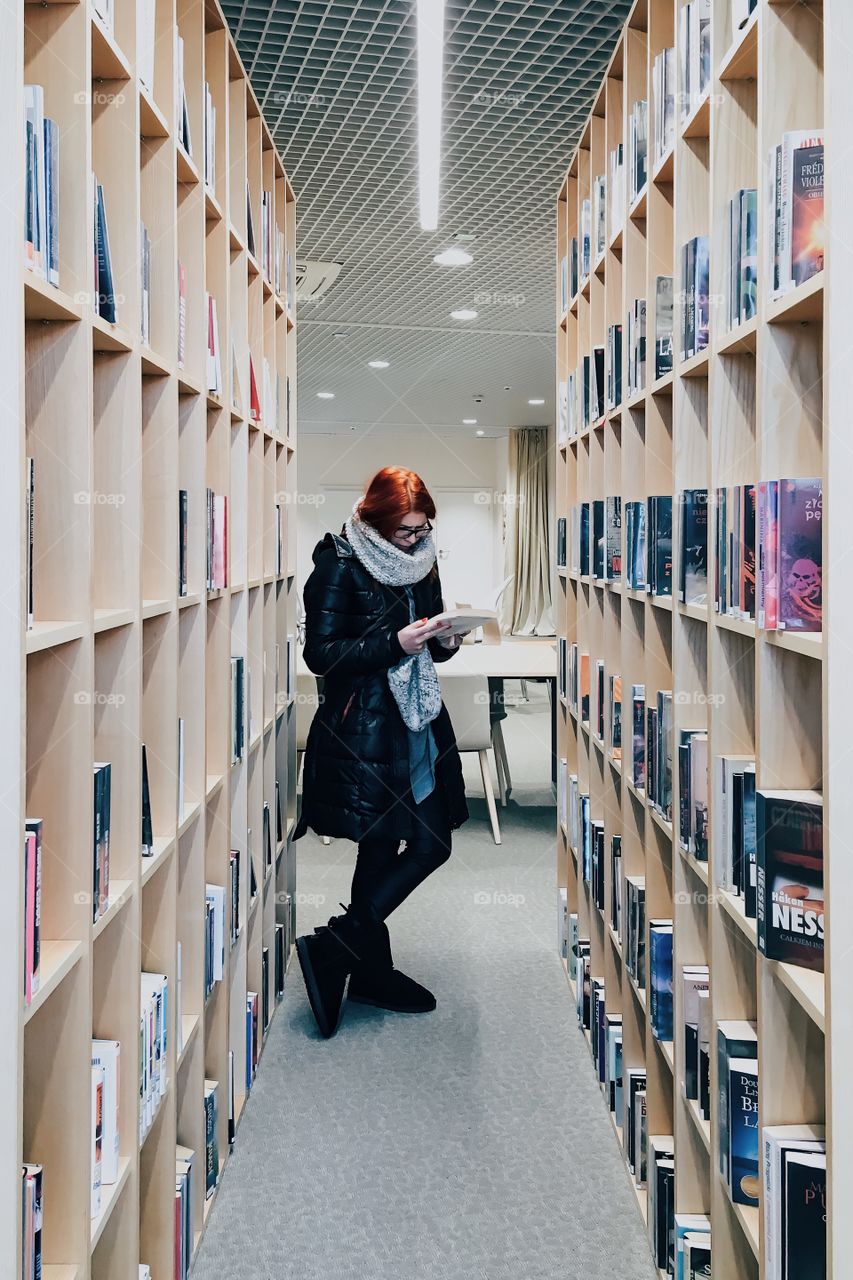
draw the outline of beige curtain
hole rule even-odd
[[[549,434],[545,427],[511,429],[509,433],[507,486],[506,491],[505,576],[512,579],[503,596],[501,621],[502,629],[512,634],[554,634],[552,607],[550,555],[550,522],[548,492]]]

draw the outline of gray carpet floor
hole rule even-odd
[[[576,1020],[556,946],[554,805],[548,781],[548,713],[533,685],[531,702],[511,711],[504,727],[515,789],[501,816],[503,844],[493,845],[475,756],[465,761],[472,820],[455,836],[453,857],[389,920],[396,963],[435,991],[439,1008],[430,1015],[397,1015],[350,1005],[334,1040],[323,1041],[315,1028],[295,958],[194,1271],[194,1280],[580,1280],[653,1280],[654,1273],[643,1226]],[[326,847],[310,834],[299,847],[299,931],[310,930],[347,900],[355,847],[339,839]]]

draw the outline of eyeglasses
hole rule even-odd
[[[395,532],[397,537],[408,539],[413,538],[420,540],[427,536],[431,532],[433,527],[429,521],[425,525],[417,526],[400,526]]]

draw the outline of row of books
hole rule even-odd
[[[219,885],[207,883],[205,893],[204,993],[207,1000],[216,983],[222,981],[224,977],[226,920],[225,922],[226,900],[225,888]]]
[[[822,482],[820,478],[788,478],[758,483],[757,491],[758,552],[757,621],[760,628],[771,630],[796,630],[806,632],[820,632],[822,628]]]
[[[96,762],[93,767],[94,846],[93,851],[93,921],[97,922],[106,911],[109,905],[111,805],[111,765],[107,762]]]
[[[96,314],[106,321],[114,324],[117,320],[116,301],[104,189],[93,173],[92,181],[94,218],[93,233],[93,275],[94,309]]]
[[[44,86],[32,84],[24,86],[25,216],[24,220],[25,236],[24,266],[55,287],[59,285],[59,131],[56,122],[44,114]]]
[[[43,1189],[44,1169],[40,1163],[24,1163],[21,1169],[21,1205],[22,1253],[21,1280],[41,1280],[43,1273],[43,1224],[44,1220]]]
[[[151,240],[145,225],[140,221],[140,335],[143,345],[150,346],[151,342]]]
[[[703,730],[679,729],[678,758],[679,800],[678,838],[683,849],[700,861],[708,861],[708,789],[709,785],[708,752],[708,734]]]
[[[204,89],[204,182],[211,191],[215,190],[216,182],[216,109],[209,83],[205,82]]]
[[[250,674],[247,670],[244,656],[231,656],[230,698],[231,716],[231,764],[235,763],[243,758],[251,733],[252,727],[250,723],[251,711],[251,701],[249,683]]]
[[[101,1209],[102,1186],[114,1184],[118,1180],[120,1128],[119,1119],[120,1045],[117,1040],[92,1040],[91,1065],[92,1097],[91,1120],[91,1182],[90,1215],[94,1218]]]
[[[141,977],[141,1000],[139,1056],[139,1088],[140,1104],[139,1133],[140,1141],[149,1129],[167,1085],[168,1041],[167,1031],[168,1021],[169,986],[167,975],[142,972]]]
[[[207,573],[206,584],[208,590],[222,589],[228,585],[228,551],[227,547],[228,511],[228,500],[226,495],[216,493],[209,487],[206,491],[207,501]]]
[[[180,35],[176,35],[175,62],[176,90],[175,94],[176,112],[176,134],[178,143],[183,149],[187,156],[191,158],[193,153],[189,113],[184,74],[184,41]]]
[[[193,1179],[192,1175],[196,1154],[194,1150],[177,1144],[176,1149],[175,1176],[175,1208],[174,1231],[175,1255],[174,1280],[188,1280],[194,1247],[194,1233]]]
[[[681,85],[680,117],[683,122],[691,115],[708,91],[711,75],[711,0],[690,0],[679,11],[678,45]]]
[[[769,293],[774,298],[803,283],[823,269],[825,244],[824,213],[824,138],[821,129],[786,131],[778,144],[770,150],[767,169],[766,235]]]
[[[218,1126],[219,1086],[217,1081],[205,1079],[204,1086],[205,1158],[205,1196],[207,1200],[213,1195],[218,1182],[220,1166],[218,1143]]]
[[[729,202],[728,211],[728,241],[727,248],[729,268],[728,287],[728,324],[731,329],[753,318],[757,313],[758,216],[757,211],[757,190],[753,188],[744,188],[738,190]]]
[[[40,985],[41,931],[42,871],[42,820],[37,818],[27,818],[25,823],[24,858],[24,1003],[29,1006]]]
[[[710,317],[709,277],[710,267],[710,239],[706,234],[693,237],[681,247],[681,359],[686,360],[706,349],[709,343]]]
[[[652,99],[654,111],[654,164],[656,169],[672,149],[675,139],[675,113],[676,79],[675,49],[671,47],[661,50],[655,57],[652,69]]]
[[[219,337],[218,315],[216,298],[208,292],[205,297],[207,339],[206,344],[206,373],[207,391],[220,397],[223,392],[223,386],[221,356]]]
[[[634,102],[628,120],[628,167],[629,203],[633,203],[646,186],[647,176],[648,126],[648,102],[644,99]]]

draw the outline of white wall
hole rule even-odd
[[[470,494],[472,519],[477,520],[477,537],[472,540],[482,551],[465,564],[467,590],[473,604],[486,604],[503,578],[502,506],[494,501],[484,502],[479,495],[502,493],[506,484],[507,437],[466,439],[440,438],[424,431],[389,435],[380,433],[353,440],[347,435],[299,434],[297,453],[297,581],[300,591],[311,568],[311,552],[328,529],[338,532],[354,498],[360,495],[375,472],[387,465],[402,465],[419,473],[434,496],[440,515],[442,490],[456,494]],[[491,557],[487,563],[484,547],[491,543]],[[488,521],[488,531],[478,522]]]

